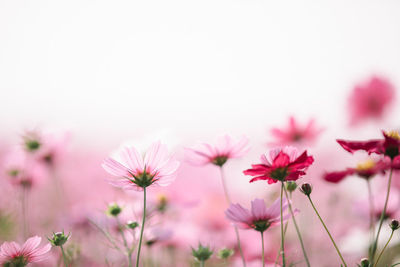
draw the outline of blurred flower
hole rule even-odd
[[[213,145],[205,143],[200,144],[192,148],[186,148],[186,158],[189,163],[196,165],[204,165],[210,163],[214,164],[218,166],[222,166],[226,163],[228,159],[234,158],[238,158],[244,155],[249,151],[248,142],[248,137],[243,136],[239,139],[234,139],[229,135],[225,135],[217,138],[216,143]]]
[[[339,139],[337,141],[347,152],[353,153],[358,150],[364,150],[370,154],[372,153],[384,155],[389,157],[393,160],[399,155],[400,145],[400,136],[399,132],[395,131],[386,132],[382,131],[384,139],[376,139],[365,141],[350,141]]]
[[[260,232],[264,232],[266,230],[271,226],[278,225],[280,224],[280,199],[277,199],[268,209],[266,206],[264,200],[260,199],[254,199],[251,203],[251,210],[243,208],[240,204],[231,204],[229,208],[225,212],[228,219],[235,223],[238,223],[239,226],[245,229],[253,229]],[[283,212],[287,209],[288,204],[285,198],[283,202],[282,208]],[[291,216],[288,214],[283,216],[283,220],[285,221]]]
[[[223,248],[218,251],[218,253],[217,257],[221,259],[227,259],[231,257],[234,253],[234,250],[232,249]]]
[[[166,146],[158,142],[152,144],[148,151],[143,158],[134,147],[125,147],[123,151],[120,153],[121,159],[119,162],[111,158],[106,158],[103,162],[102,167],[109,173],[115,176],[122,177],[115,181],[111,182],[112,185],[128,190],[134,189],[135,190],[141,190],[141,188],[149,186],[153,184],[157,184],[161,186],[167,186],[175,179],[177,170],[179,166],[179,162],[171,158],[168,154]]]
[[[362,84],[356,85],[351,94],[348,103],[350,115],[350,119],[352,124],[356,124],[367,119],[381,119],[389,106],[392,104],[395,98],[395,88],[389,81],[384,78],[376,76],[374,76]]]
[[[342,171],[338,171],[330,172],[325,173],[323,177],[326,181],[333,183],[337,183],[341,181],[346,177],[352,175],[356,175],[360,177],[365,179],[369,179],[379,173],[385,173],[385,171],[391,165],[383,160],[377,161],[370,159],[364,162],[359,164],[354,168],[348,168]]]
[[[37,151],[41,148],[42,142],[39,133],[32,131],[28,131],[30,132],[26,132],[26,133],[23,137],[23,145],[26,151],[31,152],[33,152],[32,153]]]
[[[305,150],[299,157],[297,148],[287,146],[287,147],[270,150],[269,154],[263,154],[261,157],[261,164],[252,165],[252,169],[245,170],[243,173],[246,175],[256,176],[249,181],[252,182],[259,180],[268,180],[268,184],[276,183],[278,181],[285,181],[296,180],[305,174],[305,170],[312,164],[314,160],[312,156],[308,156]]]
[[[271,134],[276,138],[276,142],[273,144],[284,145],[288,145],[296,143],[296,144],[301,143],[313,143],[318,136],[323,130],[315,126],[315,119],[310,119],[307,124],[303,126],[298,124],[298,123],[292,115],[289,119],[289,125],[284,129],[275,128],[271,129]]]
[[[385,216],[384,215],[384,219],[393,218],[399,214],[398,208],[400,203],[400,193],[396,190],[392,190],[388,203]],[[385,194],[377,194],[372,197],[373,201],[373,214],[376,221],[379,220],[385,205]],[[356,213],[367,219],[370,215],[370,211],[369,200],[367,197],[356,202],[355,203],[353,208]]]
[[[51,248],[50,244],[45,245],[44,247],[38,248],[41,241],[41,238],[37,236],[30,238],[21,246],[15,242],[5,242],[1,245],[0,250],[0,264],[7,266],[17,266],[19,267],[26,266],[28,263],[37,262],[44,260],[46,256],[45,254],[49,252]]]

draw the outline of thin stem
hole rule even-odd
[[[122,237],[125,249],[127,254],[128,260],[128,267],[132,267],[131,250],[128,245],[125,235],[123,231],[122,226],[118,217],[115,217],[118,225],[118,229]]]
[[[141,229],[139,242],[138,246],[138,250],[136,260],[136,267],[139,267],[139,263],[140,255],[141,248],[143,235],[145,223],[146,213],[146,187],[143,187],[143,194],[144,198],[143,209],[143,213],[142,224]]]
[[[374,267],[377,266],[378,263],[380,259],[388,245],[392,238],[394,233],[394,230],[392,230],[391,234],[387,242],[382,250],[379,255],[376,262],[375,261]]]
[[[372,264],[374,262],[375,254],[376,252],[379,239],[379,237],[382,226],[386,213],[388,203],[390,192],[392,177],[393,172],[393,168],[390,169],[388,184],[387,187],[387,192],[384,206],[383,210],[381,214],[376,238],[373,244],[371,255],[371,260]]]
[[[265,267],[264,251],[264,236],[263,232],[260,232],[261,234],[262,251],[262,266]]]
[[[274,266],[276,267],[278,263],[281,253],[281,246],[278,251],[278,253],[275,260]],[[284,236],[286,236],[286,234],[288,226],[289,221],[288,220],[285,224],[284,231]]]
[[[200,262],[200,267],[204,267],[205,265],[205,261],[203,260],[201,261]]]
[[[301,234],[299,228],[295,219],[295,214],[294,214],[292,206],[290,201],[291,200],[287,200],[290,213],[298,236],[298,238],[300,242],[302,250],[304,257],[305,260],[308,267],[310,267],[310,263],[306,252]],[[286,198],[289,199],[287,191],[285,187],[283,187],[285,194]]]
[[[27,239],[28,235],[27,215],[27,189],[25,185],[22,185],[21,205],[22,211],[22,217],[23,231],[23,235],[24,239]]]
[[[103,229],[96,223],[90,219],[88,217],[88,221],[93,225],[103,234],[113,247],[115,249],[121,252],[122,254],[122,250],[119,247],[115,242],[111,236],[107,231]]]
[[[60,246],[62,252],[63,260],[65,267],[68,267],[66,256],[64,251],[63,246]]]
[[[371,188],[371,183],[369,179],[366,180],[367,184],[368,193],[369,205],[370,226],[371,236],[371,246],[374,242],[375,230],[375,221],[374,223],[375,218],[374,211],[375,211],[373,199],[373,196]],[[369,247],[369,258],[371,258],[372,248],[373,247]]]
[[[229,206],[232,203],[230,198],[228,190],[226,185],[224,171],[222,166],[218,169],[220,169],[220,175],[222,183],[223,189],[225,196],[226,200]],[[243,267],[246,267],[246,264],[244,254],[241,245],[240,237],[238,229],[236,225],[233,225],[234,227],[236,237],[238,246],[238,249],[241,256],[242,260]]]
[[[327,227],[324,222],[317,210],[310,196],[309,195],[307,196],[314,210],[322,224],[330,238],[339,256],[345,267],[347,267],[347,265],[335,242]]]
[[[281,184],[280,201],[280,217],[281,235],[281,241],[282,259],[282,267],[285,267],[286,265],[284,249],[284,237],[283,220],[283,194],[284,184],[282,180]]]

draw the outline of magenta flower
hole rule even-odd
[[[365,162],[359,164],[354,168],[348,168],[344,170],[340,171],[328,172],[324,174],[323,178],[327,181],[333,183],[337,183],[343,180],[346,176],[356,175],[362,178],[367,180],[379,173],[384,173],[390,167],[390,163],[383,160],[377,161],[370,159]]]
[[[315,126],[315,119],[310,119],[306,125],[300,125],[292,115],[289,119],[289,125],[284,129],[275,128],[271,129],[271,133],[276,139],[275,144],[282,145],[289,145],[295,143],[310,143],[314,142],[317,137],[323,130]]]
[[[217,138],[216,143],[213,145],[205,143],[200,144],[192,148],[186,148],[186,157],[188,162],[195,165],[205,165],[209,163],[214,164],[218,166],[222,166],[226,163],[228,159],[234,158],[238,158],[244,155],[249,151],[248,142],[248,138],[244,136],[238,139],[234,139],[229,135],[225,135]]]
[[[308,156],[305,150],[299,157],[297,148],[287,146],[287,147],[270,150],[269,154],[263,154],[261,157],[261,164],[252,165],[252,169],[246,170],[242,172],[246,175],[255,176],[249,181],[252,182],[262,180],[267,180],[269,185],[278,181],[285,181],[296,180],[305,174],[306,169],[312,164],[314,160],[312,156]]]
[[[272,226],[279,225],[280,223],[280,199],[277,199],[268,209],[266,206],[264,200],[260,199],[254,199],[251,203],[251,210],[245,209],[239,204],[231,204],[229,208],[225,212],[225,214],[228,219],[242,228],[247,229],[253,229],[260,232],[263,232]],[[288,206],[286,199],[283,199],[283,203],[282,210],[285,211]],[[286,214],[283,218],[285,222],[290,216],[290,214]]]
[[[363,150],[370,154],[374,153],[390,157],[395,165],[399,161],[400,145],[400,136],[399,132],[395,131],[388,132],[382,131],[384,139],[376,139],[364,141],[351,141],[339,139],[337,141],[347,152],[353,153],[359,150]]]
[[[50,244],[45,245],[44,247],[38,248],[41,241],[41,238],[37,236],[28,239],[21,247],[18,243],[14,242],[5,242],[1,245],[0,250],[0,264],[3,266],[16,266],[20,267],[25,266],[30,263],[39,262],[45,259],[47,255],[51,248]]]
[[[389,105],[393,103],[395,96],[395,88],[389,81],[384,78],[376,76],[374,76],[362,84],[356,85],[351,94],[348,101],[350,116],[351,123],[356,124],[364,120],[372,118],[373,119],[381,119],[386,111]]]
[[[111,182],[112,185],[128,190],[132,189],[136,190],[140,190],[145,187],[155,184],[162,186],[166,186],[175,180],[178,167],[180,166],[179,162],[168,155],[167,147],[159,142],[157,142],[152,144],[148,151],[146,153],[144,157],[133,147],[125,147],[119,155],[121,159],[118,161],[110,157],[105,159],[102,166],[109,174],[120,177],[118,180]]]

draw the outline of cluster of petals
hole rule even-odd
[[[386,79],[378,76],[374,76],[362,84],[356,85],[349,98],[348,104],[350,113],[350,119],[352,124],[356,124],[367,119],[381,119],[385,113],[388,107],[393,103],[395,96],[395,89],[393,85]]]
[[[225,212],[226,217],[231,221],[236,224],[240,227],[244,229],[253,229],[257,230],[261,223],[264,227],[268,228],[272,226],[280,224],[280,200],[279,198],[268,208],[267,208],[263,199],[254,199],[251,203],[251,210],[246,209],[239,204],[231,204],[229,208]],[[288,206],[287,200],[283,199],[282,211],[285,212]],[[290,217],[289,213],[283,216],[283,221],[285,221]]]
[[[29,238],[22,246],[15,242],[5,242],[1,245],[0,250],[0,264],[14,263],[14,261],[18,261],[21,264],[26,264],[30,263],[37,262],[44,260],[47,256],[46,254],[50,251],[52,245],[48,244],[42,247],[38,247],[41,241],[41,238],[37,236]],[[9,266],[14,266],[13,264]]]
[[[278,148],[270,150],[269,153],[261,155],[261,163],[252,165],[252,169],[248,169],[243,172],[246,175],[255,176],[249,181],[252,182],[259,180],[267,180],[269,185],[278,181],[284,181],[297,180],[302,176],[306,174],[305,172],[309,166],[313,163],[314,160],[312,156],[307,155],[307,151],[305,151],[299,155],[298,150],[293,147],[288,146],[283,148]]]
[[[243,157],[249,150],[248,142],[249,142],[247,137],[243,136],[239,138],[234,138],[229,135],[222,135],[224,136],[219,136],[214,144],[202,143],[195,146],[191,148],[186,148],[185,155],[186,160],[190,163],[194,165],[205,165],[210,163],[221,166],[229,159]]]
[[[162,186],[167,186],[175,180],[178,168],[180,163],[169,155],[166,145],[162,144],[159,142],[155,142],[150,147],[143,157],[135,147],[124,147],[122,151],[119,153],[120,159],[116,160],[110,157],[106,158],[103,162],[102,167],[109,173],[119,178],[110,182],[113,185],[128,190],[142,190],[142,187],[135,183],[136,179],[144,175],[151,179],[150,183]]]
[[[369,179],[376,175],[376,174],[383,173],[390,167],[390,162],[383,160],[375,161],[371,159],[361,164],[354,168],[347,168],[344,170],[338,171],[326,172],[323,177],[326,181],[333,183],[338,183],[348,176],[357,175],[357,176],[365,179]]]
[[[306,125],[300,125],[292,115],[289,119],[288,125],[285,129],[275,128],[271,129],[271,133],[275,138],[277,140],[273,143],[280,145],[288,145],[296,143],[313,143],[321,132],[324,131],[320,128],[316,127],[314,119],[310,119]]]
[[[400,168],[400,157],[399,153],[400,149],[400,136],[398,132],[394,131],[388,132],[382,131],[383,139],[376,139],[364,141],[351,141],[339,139],[337,141],[347,152],[353,153],[356,151],[361,150],[365,151],[369,154],[375,153],[376,154],[383,155],[388,157],[392,159],[391,167],[396,169]]]

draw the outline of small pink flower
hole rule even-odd
[[[112,185],[128,190],[134,189],[135,190],[140,190],[145,187],[155,184],[162,186],[167,186],[175,180],[178,167],[180,166],[179,162],[168,155],[167,147],[159,142],[157,142],[152,144],[148,151],[143,158],[134,147],[125,147],[120,154],[121,160],[119,161],[109,157],[104,160],[102,166],[109,174],[120,177],[118,180],[111,182]]]
[[[224,165],[228,159],[241,157],[246,154],[249,150],[248,143],[248,138],[244,136],[238,139],[234,139],[229,135],[225,135],[217,138],[216,143],[213,145],[207,143],[203,143],[196,146],[192,148],[186,148],[186,157],[188,162],[195,165],[205,165],[211,163],[220,166]]]
[[[231,204],[229,208],[225,212],[227,218],[234,223],[238,224],[241,228],[248,229],[253,229],[257,231],[263,232],[271,226],[278,225],[280,224],[280,199],[277,199],[268,209],[266,206],[264,200],[260,199],[254,199],[251,203],[251,210],[245,209],[239,204]],[[284,212],[287,208],[288,202],[284,198],[282,208]],[[285,222],[291,215],[287,214],[282,218]]]
[[[246,175],[254,176],[255,177],[249,181],[252,182],[259,180],[268,180],[268,184],[276,183],[278,181],[284,181],[297,180],[302,176],[306,174],[305,171],[314,161],[313,157],[307,155],[307,151],[304,151],[299,157],[297,148],[291,147],[286,147],[282,148],[278,148],[270,150],[269,154],[263,154],[261,157],[261,164],[252,165],[252,169],[245,170],[243,173]]]
[[[276,139],[275,144],[282,145],[288,145],[296,143],[313,143],[318,136],[323,130],[315,126],[315,120],[311,118],[305,126],[299,124],[292,115],[289,119],[289,123],[286,129],[282,129],[276,128],[271,129],[271,133]]]
[[[28,239],[21,247],[18,243],[14,242],[5,242],[1,245],[0,250],[0,264],[7,266],[25,266],[30,263],[39,262],[45,259],[47,255],[51,248],[50,244],[45,245],[44,247],[38,248],[41,241],[41,238],[37,236]]]
[[[364,120],[372,118],[373,119],[381,119],[386,111],[389,105],[393,103],[395,96],[395,88],[389,81],[384,78],[376,76],[370,77],[370,79],[363,83],[355,86],[349,98],[349,103],[348,101],[350,115],[350,119],[352,124],[356,124]]]

